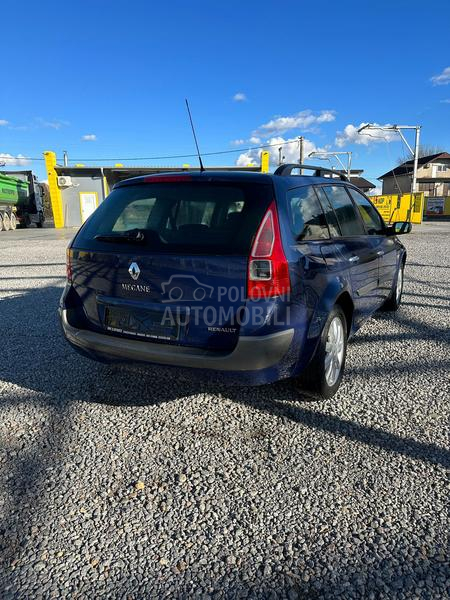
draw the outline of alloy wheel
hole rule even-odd
[[[331,387],[337,382],[342,369],[344,354],[344,327],[341,318],[336,315],[330,322],[325,350],[325,376],[327,384]]]
[[[400,304],[401,296],[402,296],[403,284],[403,269],[404,268],[400,267],[397,278],[396,291],[395,290],[397,304]]]

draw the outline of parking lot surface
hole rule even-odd
[[[350,342],[346,374],[337,397],[327,401],[310,401],[290,382],[255,388],[219,388],[180,378],[171,371],[127,369],[96,364],[75,354],[61,337],[56,312],[65,273],[65,248],[73,232],[44,229],[0,233],[0,546],[0,596],[4,598],[237,598],[342,599],[447,598],[450,587],[447,536],[448,524],[446,470],[449,466],[450,224],[429,223],[401,238],[409,250],[403,304],[397,315],[376,315]]]

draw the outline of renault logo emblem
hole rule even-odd
[[[132,262],[129,267],[128,271],[133,280],[137,280],[139,277],[140,273],[140,269],[137,263],[136,262]]]

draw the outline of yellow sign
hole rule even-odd
[[[57,174],[55,170],[56,162],[56,153],[47,150],[44,154],[48,180],[50,198],[54,220],[55,228],[60,228],[64,227],[64,217],[63,213],[61,192],[57,183]]]
[[[263,151],[261,154],[261,172],[264,173],[268,173],[269,171],[270,153],[267,151]]]
[[[389,222],[391,213],[392,196],[371,196],[370,199],[381,215],[385,221],[385,222]]]
[[[397,221],[409,221],[419,225],[422,221],[424,201],[424,193],[420,192],[421,193],[397,195],[382,195],[369,197],[371,201],[378,210],[386,223],[391,223]]]

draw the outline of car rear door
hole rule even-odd
[[[363,222],[346,189],[346,185],[338,183],[320,186],[329,204],[334,211],[341,235],[335,239],[335,251],[339,256],[349,267],[355,307],[355,317],[357,321],[374,311],[380,304],[380,298],[378,292],[378,266],[379,258],[377,246],[370,239],[366,232]]]
[[[328,278],[329,264],[324,246],[328,248],[331,242],[330,234],[324,212],[312,185],[302,185],[304,186],[289,189],[286,196],[294,241],[294,248],[300,260],[294,262],[297,270],[292,279],[294,283],[295,300],[303,302],[307,310],[308,318],[315,317],[310,326],[312,331],[320,330],[323,325],[322,315],[319,309],[320,302],[328,284]],[[301,270],[298,269],[301,261]]]
[[[240,329],[239,315],[246,303],[246,291],[248,258],[254,235],[273,196],[272,184],[212,179],[208,176],[189,177],[177,175],[173,177],[150,177],[146,180],[120,186],[113,191],[81,229],[73,243],[71,253],[73,285],[83,305],[84,311],[91,326],[121,336],[149,337],[165,342],[208,349],[231,350],[236,345]]]
[[[376,250],[379,257],[379,276],[378,291],[381,299],[385,299],[390,295],[395,277],[398,263],[397,249],[394,238],[385,234],[385,225],[383,219],[374,206],[362,193],[353,188],[348,188],[351,195],[359,210],[372,244],[376,245]]]

